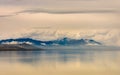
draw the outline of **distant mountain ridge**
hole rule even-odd
[[[22,44],[0,44],[0,51],[32,51],[35,50],[33,51],[38,50],[42,50],[42,49],[35,46],[24,43]]]
[[[37,40],[29,38],[24,38],[10,39],[0,40],[0,44],[4,44],[13,42],[17,42],[18,44],[21,43],[27,43],[28,42],[32,44],[32,45],[43,46],[54,46],[59,45],[63,46],[72,45],[103,45],[101,43],[91,39],[73,39],[65,37],[65,38],[58,39],[54,40],[46,41]]]

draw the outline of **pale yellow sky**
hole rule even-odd
[[[32,14],[26,13],[22,13],[24,14],[20,14],[15,16],[8,17],[4,17],[0,18],[0,25],[1,31],[5,31],[9,30],[10,31],[28,28],[35,28],[39,29],[40,28],[41,30],[41,27],[48,27],[52,29],[60,29],[67,30],[65,29],[71,30],[88,29],[118,29],[120,28],[119,15],[120,14],[115,14],[111,13],[107,14],[92,14],[94,13],[88,14],[83,14],[85,13],[81,14],[54,14],[40,13]]]
[[[120,5],[120,1],[118,0],[0,0],[0,32],[7,32],[19,30],[27,28],[32,28],[37,27],[41,29],[41,27],[50,27],[51,29],[70,30],[89,29],[119,29],[120,27],[120,21],[119,23],[120,15],[119,11]]]
[[[17,37],[18,35],[21,36],[20,34],[23,33],[28,32],[32,32],[29,34],[37,34],[35,33],[37,32],[33,33],[32,30],[37,31],[42,31],[43,33],[36,35],[42,35],[52,37],[55,35],[55,37],[59,37],[59,35],[55,33],[57,32],[55,31],[59,31],[63,33],[65,32],[64,36],[65,35],[69,35],[73,37],[74,34],[76,33],[75,37],[76,36],[82,36],[77,34],[79,34],[79,32],[83,32],[88,33],[89,31],[92,33],[98,33],[103,32],[110,31],[110,33],[104,37],[105,35],[99,36],[101,37],[103,37],[103,39],[109,43],[113,43],[114,42],[108,40],[118,39],[113,41],[115,42],[115,41],[120,45],[119,37],[120,31],[119,32],[120,26],[120,0],[0,0],[0,39],[7,38]],[[102,40],[97,36],[95,36],[95,39]],[[50,31],[52,33],[48,34],[46,34]],[[68,33],[68,32],[73,34],[65,34]],[[30,35],[32,36],[30,38],[35,36]],[[46,30],[48,30],[47,33],[46,32]]]

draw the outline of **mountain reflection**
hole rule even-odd
[[[0,61],[5,61],[10,62],[12,61],[13,63],[16,62],[24,63],[29,64],[37,63],[46,62],[61,62],[63,63],[76,62],[76,61],[82,63],[92,63],[96,61],[97,60],[101,60],[101,62],[103,62],[107,60],[111,60],[112,61],[117,60],[116,57],[117,59],[120,55],[120,51],[100,51],[88,50],[90,51],[86,50],[46,50],[42,51],[1,51],[0,54]]]
[[[119,75],[120,73],[120,66],[119,68],[120,62],[120,58],[119,60],[120,55],[120,51],[118,49],[117,51],[113,50],[77,50],[45,50],[41,51],[1,51],[0,54],[0,75],[50,75],[48,74],[57,75],[74,75],[72,74],[79,75],[91,75],[89,74],[96,75]]]

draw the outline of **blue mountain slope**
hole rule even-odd
[[[33,45],[42,46],[52,46],[59,45],[63,46],[72,45],[90,45],[88,44],[93,45],[101,45],[101,43],[91,39],[77,39],[79,40],[75,39],[71,39],[66,37],[64,38],[55,40],[47,41],[42,41],[29,38],[22,38],[12,39],[0,40],[0,44],[2,44],[8,42],[14,42],[12,41],[20,43],[24,42],[22,43],[29,42],[33,44]]]

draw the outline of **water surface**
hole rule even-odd
[[[53,49],[55,50],[51,50],[35,51],[1,51],[0,54],[0,75],[81,75],[79,74],[84,75],[120,75],[120,50],[77,50],[79,49],[75,50],[71,49],[72,50],[63,50],[65,49],[59,50],[57,50]]]

